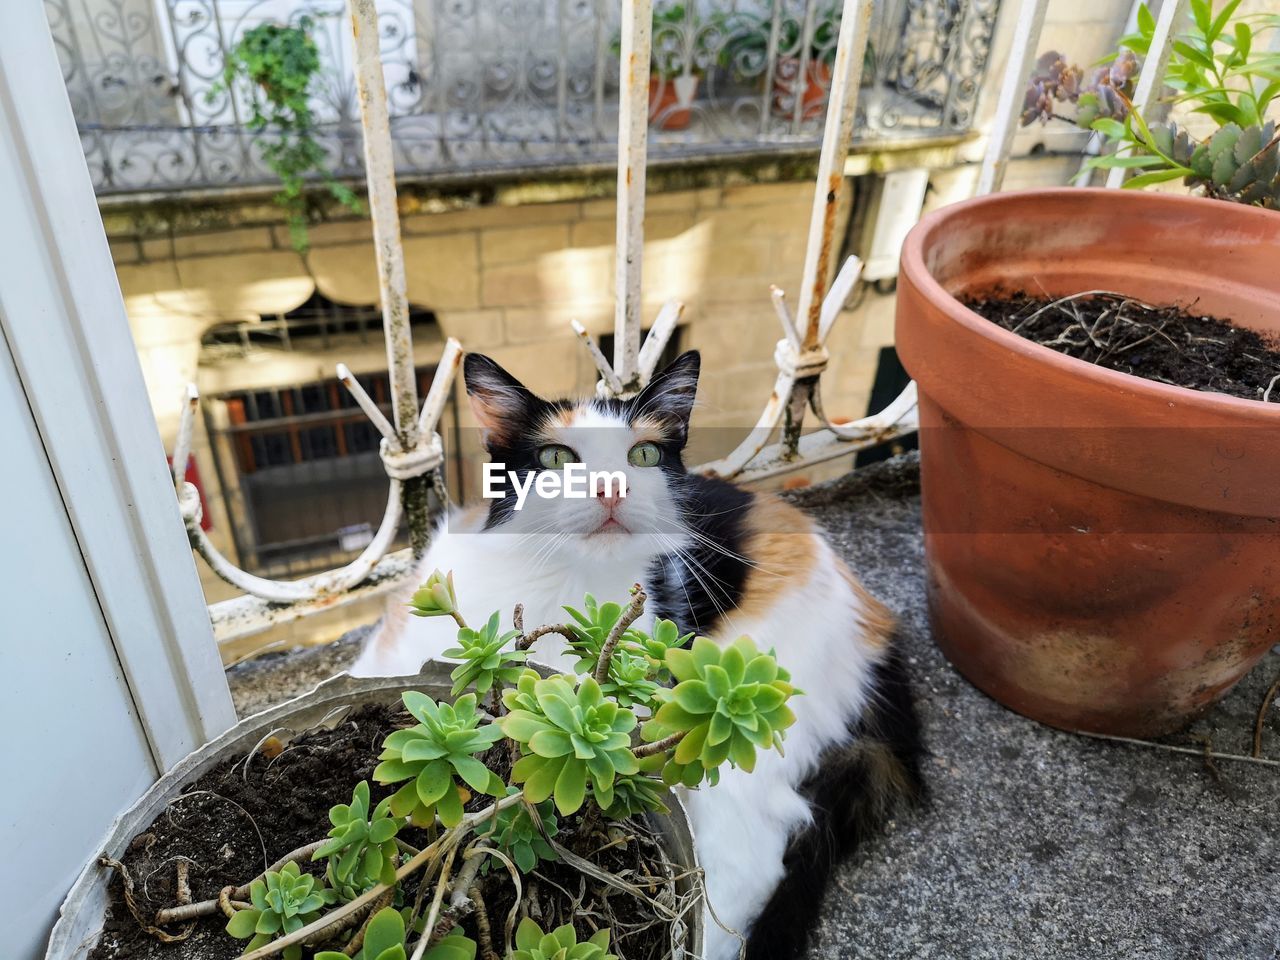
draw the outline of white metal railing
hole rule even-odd
[[[247,32],[269,21],[307,27],[320,61],[308,94],[313,136],[324,150],[328,171],[342,178],[362,176],[358,101],[350,63],[349,22],[342,2],[321,0],[39,0],[46,13],[93,180],[102,198],[153,191],[241,189],[275,182],[261,155],[276,134],[249,126],[259,94],[251,81],[219,82]],[[611,161],[619,106],[618,45],[621,5],[607,0],[588,2],[442,3],[431,0],[379,0],[379,37],[399,172],[419,180],[561,171]],[[667,162],[792,151],[817,147],[841,9],[831,0],[656,0],[658,19],[654,48],[663,95],[654,99],[650,150]],[[857,137],[865,144],[932,139],[967,134],[1001,0],[880,0],[876,7]]]
[[[220,555],[200,530],[198,493],[184,482],[196,397],[191,387],[173,460],[174,477],[192,545],[220,576],[245,591],[245,596],[209,607],[219,641],[246,636],[329,607],[386,591],[410,575],[427,539],[427,476],[439,483],[441,444],[436,427],[462,351],[456,340],[448,343],[421,414],[417,410],[386,96],[379,54],[375,0],[350,0],[368,183],[394,402],[394,424],[386,419],[341,364],[338,375],[383,435],[381,451],[390,482],[387,508],[380,531],[362,555],[344,568],[295,582],[268,581],[242,571]],[[837,457],[914,431],[918,424],[914,382],[882,412],[847,424],[832,424],[823,411],[819,382],[829,360],[825,342],[859,276],[862,264],[851,256],[829,282],[838,200],[855,121],[862,69],[874,0],[844,0],[840,29],[798,300],[793,313],[781,288],[770,288],[771,304],[783,331],[774,354],[778,370],[773,391],[755,427],[729,456],[699,468],[723,477],[749,481]],[[645,341],[641,343],[641,293],[652,0],[625,0],[622,11],[617,210],[615,348],[610,362],[579,323],[573,325],[601,375],[596,390],[603,396],[631,396],[647,382],[684,309],[675,300],[663,305]],[[979,195],[1000,189],[1022,104],[1022,90],[1035,57],[1048,0],[1024,0],[1017,9],[1014,37],[977,187]],[[1146,113],[1155,100],[1173,31],[1188,0],[1166,0],[1157,17],[1156,47],[1139,81],[1134,107]],[[387,555],[402,509],[410,521],[412,548]],[[810,409],[822,427],[803,436],[804,417]],[[1108,179],[1109,187],[1120,184],[1117,169]]]

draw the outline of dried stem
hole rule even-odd
[[[195,903],[189,903],[157,911],[154,922],[158,925],[163,925],[182,922],[216,914],[221,908],[220,897]],[[234,888],[228,898],[234,901],[243,901],[249,898],[252,883],[265,879],[266,872],[278,872],[291,862],[299,862],[310,859],[313,855],[327,840],[321,840],[300,847],[287,854],[252,880],[239,887]]]
[[[679,744],[689,731],[680,731],[660,740],[633,748],[632,752],[637,758],[641,758],[661,753]]]
[[[480,887],[476,885],[471,887],[466,893],[473,905],[475,921],[480,950],[481,960],[497,960],[497,955],[493,948],[491,928],[486,904],[481,894]]]
[[[244,908],[232,904],[231,896],[235,891],[235,887],[228,886],[223,888],[220,892],[216,902],[219,908],[228,919],[233,919],[238,909]]]
[[[536,640],[543,636],[550,634],[559,634],[571,642],[576,642],[579,638],[571,626],[561,623],[541,626],[520,637],[516,643],[516,650],[528,650]]]
[[[1243,762],[1275,767],[1280,767],[1280,760],[1224,753],[1128,737],[1077,730],[1068,732],[1088,738],[1153,748],[1204,758],[1207,754],[1211,759]]]
[[[423,934],[419,940],[410,960],[421,960],[429,943],[439,915],[445,891],[448,887],[450,873],[457,851],[455,844],[449,851],[442,866],[432,903],[428,912]]]
[[[1266,692],[1256,717],[1253,741],[1252,758],[1259,759],[1262,754],[1262,738],[1266,716],[1280,689],[1280,676],[1277,676]]]
[[[190,904],[192,900],[192,895],[189,883],[189,873],[190,861],[180,858],[177,863],[176,898],[180,905]]]
[[[346,904],[294,932],[241,956],[238,960],[261,960],[281,952],[289,946],[306,941],[322,930],[326,930],[355,913],[393,888],[394,884],[380,883]],[[457,845],[476,825],[493,816],[499,811],[523,801],[523,794],[515,794],[498,801],[481,811],[469,814],[456,826],[449,830],[396,870],[396,883],[418,871],[434,858],[438,852]]]
[[[463,908],[486,856],[485,852],[481,849],[474,849],[467,852],[464,864],[452,886],[452,892],[450,900],[450,907],[454,909]]]
[[[1278,381],[1280,381],[1280,374],[1278,374],[1272,378],[1262,396],[1262,402],[1270,402],[1270,396]]]
[[[121,876],[125,904],[140,927],[147,933],[164,943],[176,943],[187,939],[194,930],[195,924],[191,923],[180,934],[171,934],[148,923],[142,917],[134,897],[134,882],[126,866],[121,862],[105,856],[98,861],[101,865],[116,870]]]
[[[610,661],[627,628],[642,614],[647,597],[639,583],[633,586],[631,591],[632,597],[630,602],[620,615],[602,647],[594,673],[595,682],[602,684],[608,680]]]

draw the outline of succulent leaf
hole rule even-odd
[[[279,871],[269,871],[263,880],[257,880],[251,886],[250,894],[253,907],[235,912],[226,925],[226,933],[237,939],[252,939],[246,950],[254,950],[283,933],[290,933],[317,919],[323,906],[336,902],[337,894],[312,875],[302,873],[296,863],[291,862]]]
[[[328,839],[313,855],[313,861],[327,859],[326,879],[342,900],[349,901],[377,884],[394,882],[397,857],[395,839],[402,822],[391,814],[389,798],[380,803],[369,814],[370,790],[367,781],[362,781],[354,789],[351,803],[335,805],[328,813],[332,826]]]
[[[501,632],[499,613],[495,611],[480,631],[465,627],[458,630],[458,646],[443,651],[443,657],[463,662],[450,673],[454,684],[451,695],[456,696],[469,688],[482,695],[497,687],[511,684],[517,679],[528,652],[505,648],[520,634],[516,631]]]
[[[400,912],[389,906],[381,910],[369,921],[361,949],[351,958],[341,951],[319,951],[313,960],[405,960],[407,955],[405,922]],[[423,954],[423,960],[474,960],[477,950],[475,942],[462,935],[460,929],[456,928]]]
[[[525,797],[534,804],[554,797],[556,809],[565,816],[581,808],[589,784],[602,806],[612,802],[612,785],[615,775],[637,773],[638,763],[630,748],[630,732],[636,725],[635,713],[603,695],[600,687],[592,677],[576,678],[565,674],[543,679],[529,669],[518,679],[516,689],[504,691],[503,700],[510,712],[496,722],[505,734],[520,744],[523,755],[512,768],[512,781],[523,784]]]
[[[584,941],[579,941],[571,923],[544,934],[540,926],[530,918],[524,918],[516,930],[515,949],[510,953],[509,960],[618,960],[613,954],[608,953],[609,929],[602,929]]]
[[[530,872],[541,862],[558,860],[558,856],[546,838],[557,836],[558,825],[553,802],[548,800],[535,806],[542,828],[541,832],[526,806],[518,805],[499,811],[494,820],[487,822],[487,830],[479,835],[488,839],[500,850],[508,854],[523,874]],[[520,793],[520,787],[507,787],[507,796]],[[486,859],[481,871],[488,873],[493,861]]]
[[[783,733],[796,720],[786,703],[797,692],[772,654],[760,652],[749,638],[741,637],[723,649],[707,638],[699,637],[690,650],[673,649],[667,655],[668,666],[678,685],[660,693],[662,704],[642,730],[642,739],[652,743],[680,733],[684,735],[660,769],[665,783],[693,786],[726,761],[749,771],[754,769],[757,749],[781,748]]]
[[[388,809],[397,817],[408,817],[417,825],[430,825],[437,816],[445,827],[454,826],[462,820],[464,800],[458,778],[475,790],[495,796],[501,795],[505,784],[475,757],[488,750],[502,735],[502,730],[493,723],[482,725],[474,694],[465,694],[453,704],[438,703],[415,690],[402,695],[405,706],[419,723],[414,727],[394,732],[386,738],[373,776],[377,782],[387,784],[409,781],[388,799]]]
[[[436,569],[411,597],[410,604],[410,612],[415,615],[424,617],[443,616],[453,616],[459,611],[454,587],[452,570],[447,575]]]

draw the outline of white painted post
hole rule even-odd
[[[1177,27],[1183,20],[1189,5],[1189,0],[1165,0],[1156,17],[1156,24],[1148,54],[1142,65],[1132,102],[1134,110],[1143,118],[1147,118],[1161,91]],[[1108,170],[1106,186],[1110,188],[1121,187],[1131,171],[1118,167]]]
[[[353,37],[357,92],[360,105],[368,198],[373,228],[389,374],[392,387],[392,409],[400,451],[413,454],[420,442],[416,380],[408,312],[407,286],[397,203],[393,145],[390,131],[384,75],[380,54],[376,0],[348,0]],[[413,549],[418,555],[425,550],[429,533],[428,501],[429,477],[421,476],[405,480],[402,493]]]
[[[1089,163],[1107,148],[1107,140],[1101,133],[1093,132],[1085,148],[1083,157],[1077,177],[1072,182],[1073,186],[1083,188],[1091,186]],[[1123,31],[1126,35],[1135,31],[1137,27],[1138,12],[1145,0],[1132,0]]]
[[[638,389],[642,293],[642,267],[647,151],[648,107],[652,22],[652,0],[624,0],[621,33],[617,185],[616,255],[615,274],[615,346],[612,368],[624,391]]]
[[[1015,135],[1019,125],[1022,106],[1025,96],[1025,86],[1035,59],[1045,16],[1049,0],[1021,0],[1018,10],[1014,35],[1000,89],[995,116],[978,180],[976,195],[982,196],[998,191],[1002,185]]]
[[[816,183],[796,316],[796,320],[805,348],[812,349],[818,345],[821,308],[828,287],[832,258],[832,247],[840,191],[843,184],[845,164],[853,136],[860,85],[874,4],[872,0],[848,0],[844,3]]]
[[[0,263],[0,323],[21,374],[103,610],[159,764],[165,768],[228,727],[235,719],[193,562],[172,493],[172,482],[140,369],[113,264],[48,28],[38,5],[23,5],[0,32],[0,145],[0,209],[5,227]]]

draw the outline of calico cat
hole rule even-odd
[[[517,494],[508,481],[486,510],[455,514],[439,532],[422,561],[420,580],[436,569],[453,571],[464,604],[485,612],[523,606],[527,626],[563,621],[562,602],[578,602],[587,591],[599,598],[623,600],[634,582],[642,583],[651,600],[644,616],[673,619],[680,627],[723,643],[745,634],[775,653],[804,694],[791,701],[797,720],[785,737],[785,755],[763,750],[754,773],[723,767],[718,785],[684,792],[716,921],[707,917],[707,960],[738,958],[744,944],[720,923],[746,936],[745,955],[753,960],[787,960],[802,951],[833,867],[899,803],[920,797],[920,740],[902,662],[892,643],[894,618],[863,588],[806,515],[774,498],[687,471],[682,461],[697,384],[700,356],[692,351],[679,357],[632,400],[547,401],[540,399],[489,358],[471,353],[464,366],[465,385],[491,457],[521,478],[580,462],[590,471],[624,471],[627,493],[578,499],[527,497],[517,511]],[[411,673],[455,642],[451,620],[409,618],[405,597],[396,598],[351,672],[359,675]],[[559,646],[539,641],[537,659],[568,671],[572,661]]]

